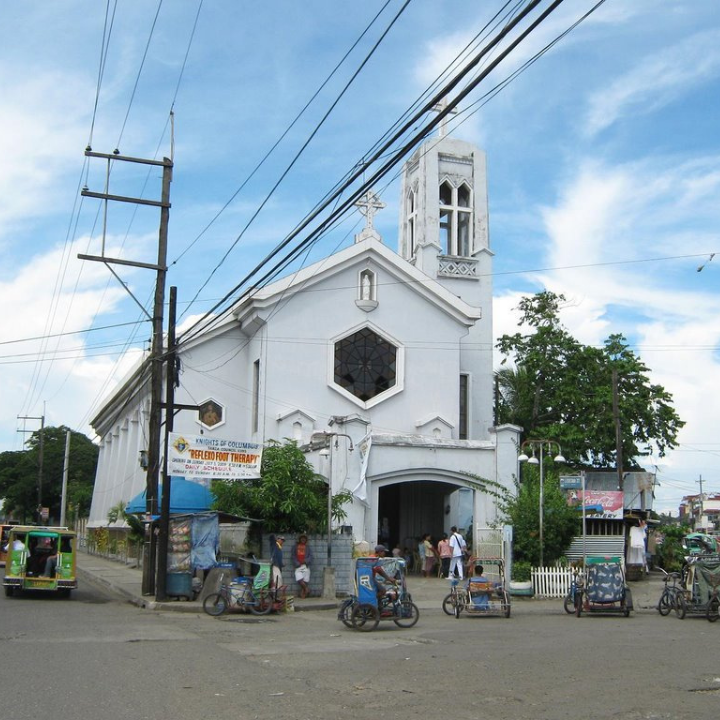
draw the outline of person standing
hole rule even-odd
[[[282,570],[284,566],[283,557],[283,547],[285,539],[284,536],[270,536],[271,548],[272,585],[276,589],[280,588],[283,584],[282,577]]]
[[[307,536],[303,534],[299,536],[297,543],[294,547],[292,553],[292,560],[295,571],[295,579],[300,587],[300,597],[303,599],[309,596],[310,568],[313,558],[312,551],[307,542]]]
[[[432,544],[432,538],[430,534],[423,535],[424,552],[425,558],[423,572],[423,576],[427,578],[432,575],[436,562],[437,556],[436,551]]]
[[[452,554],[452,550],[449,543],[447,534],[443,533],[442,537],[438,544],[438,552],[441,564],[441,575],[445,578],[449,577],[449,570]]]
[[[457,575],[461,581],[464,577],[463,566],[463,561],[467,546],[464,538],[458,532],[456,526],[451,526],[451,535],[449,541],[452,552],[449,569],[449,577],[453,578],[457,569]]]
[[[424,543],[425,535],[423,535],[417,546],[418,559],[416,571],[424,574],[425,562],[425,545]]]

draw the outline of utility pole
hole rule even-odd
[[[39,439],[38,474],[37,487],[37,507],[35,520],[42,524],[44,519],[42,516],[42,503],[44,452],[44,423],[45,415],[41,416],[17,416],[21,420],[41,420]],[[23,430],[17,430],[24,433],[32,431]]]
[[[620,422],[619,405],[618,373],[616,369],[612,369],[612,402],[613,416],[615,428],[616,444],[616,463],[618,478],[618,490],[624,491],[623,462],[622,435]]]
[[[155,582],[155,538],[152,528],[152,518],[158,514],[157,494],[160,459],[160,430],[161,424],[163,345],[163,317],[165,286],[167,270],[167,255],[170,196],[173,163],[171,159],[165,158],[161,161],[122,156],[118,151],[112,154],[95,153],[88,147],[84,153],[88,157],[105,159],[108,165],[106,187],[109,181],[111,163],[118,161],[163,167],[161,197],[160,201],[93,192],[83,187],[82,196],[128,203],[160,207],[160,221],[157,260],[154,264],[111,258],[104,255],[104,237],[102,256],[94,256],[79,254],[77,258],[104,263],[140,307],[147,314],[144,308],[130,292],[109,264],[126,265],[156,270],[156,277],[152,322],[152,343],[149,361],[151,373],[150,390],[151,390],[147,456],[148,460],[146,487],[146,501],[147,527],[143,561],[142,591],[144,595],[153,595]]]
[[[59,524],[61,528],[66,526],[66,516],[67,490],[69,470],[70,443],[71,441],[71,430],[67,430],[66,437],[66,441],[64,458],[63,475],[61,495],[60,518]]]
[[[703,523],[704,509],[703,481],[702,475],[699,475],[700,497],[700,512],[699,519],[700,517],[700,523]],[[700,529],[705,529],[702,524]],[[698,529],[697,527],[693,529]]]

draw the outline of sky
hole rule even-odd
[[[385,134],[448,71],[451,77],[467,62],[452,62],[503,6],[499,0],[366,0],[362,4],[316,0],[251,3],[234,0],[111,0],[28,0],[0,6],[0,452],[19,449],[39,424],[68,426],[93,437],[89,422],[107,396],[147,348],[151,330],[142,307],[151,308],[154,271],[115,264],[116,279],[103,263],[79,260],[77,254],[102,255],[151,264],[157,261],[158,208],[84,198],[80,189],[155,200],[161,195],[161,167],[115,162],[108,177],[106,160],[86,157],[84,150],[147,159],[173,157],[167,284],[177,286],[180,323],[186,327],[221,302],[352,171],[362,181],[373,175],[372,150]],[[668,389],[684,425],[677,450],[643,461],[658,476],[655,509],[674,513],[684,495],[720,490],[720,402],[716,388],[720,366],[720,248],[720,20],[716,0],[606,0],[576,28],[552,43],[597,4],[592,0],[568,0],[552,13],[463,98],[447,125],[449,134],[478,144],[487,152],[495,335],[516,331],[518,299],[545,289],[566,295],[561,321],[580,342],[598,346],[612,333],[621,333],[651,371],[651,380]],[[362,219],[356,211],[344,214],[297,262],[310,263],[352,242]],[[373,185],[387,206],[374,221],[389,246],[396,249],[399,165]],[[485,70],[519,34],[518,29],[479,68]],[[449,94],[450,101],[477,76],[475,72]],[[320,211],[326,218],[349,191]],[[410,125],[415,129],[436,115],[431,112]]]

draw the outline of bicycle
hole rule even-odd
[[[668,573],[664,569],[660,568],[665,576],[663,580],[665,585],[658,602],[657,609],[661,616],[667,616],[676,606],[678,596],[682,594],[684,589],[680,583],[681,575],[677,572]]]
[[[575,601],[578,591],[582,589],[582,582],[580,578],[581,572],[575,568],[568,592],[564,599],[563,604],[564,609],[567,614],[575,614],[576,610],[575,605]]]
[[[443,611],[448,615],[455,615],[457,618],[459,614],[457,610],[460,604],[458,586],[459,580],[454,577],[451,581],[451,592],[443,599],[442,606]]]
[[[221,584],[219,592],[208,595],[203,602],[203,610],[209,615],[216,617],[220,616],[234,608],[249,612],[255,615],[266,615],[272,610],[275,600],[273,591],[267,588],[255,589],[248,583]]]

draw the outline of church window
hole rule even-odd
[[[334,364],[334,381],[364,403],[396,385],[397,361],[397,347],[368,328],[364,328],[335,343]]]
[[[259,396],[260,374],[260,360],[256,360],[253,364],[252,391],[252,420],[251,422],[252,432],[258,432],[259,428]]]
[[[408,257],[412,257],[414,255],[416,248],[416,236],[417,214],[416,200],[414,191],[410,191],[407,200],[407,229]]]
[[[450,182],[446,180],[440,185],[439,198],[440,207],[439,214],[440,245],[443,253],[452,256],[470,257],[472,251],[472,192],[469,186],[463,182],[458,188],[454,188]]]
[[[468,417],[469,395],[469,376],[466,374],[460,374],[459,393],[459,412],[458,435],[458,439],[463,440],[468,439]]]

